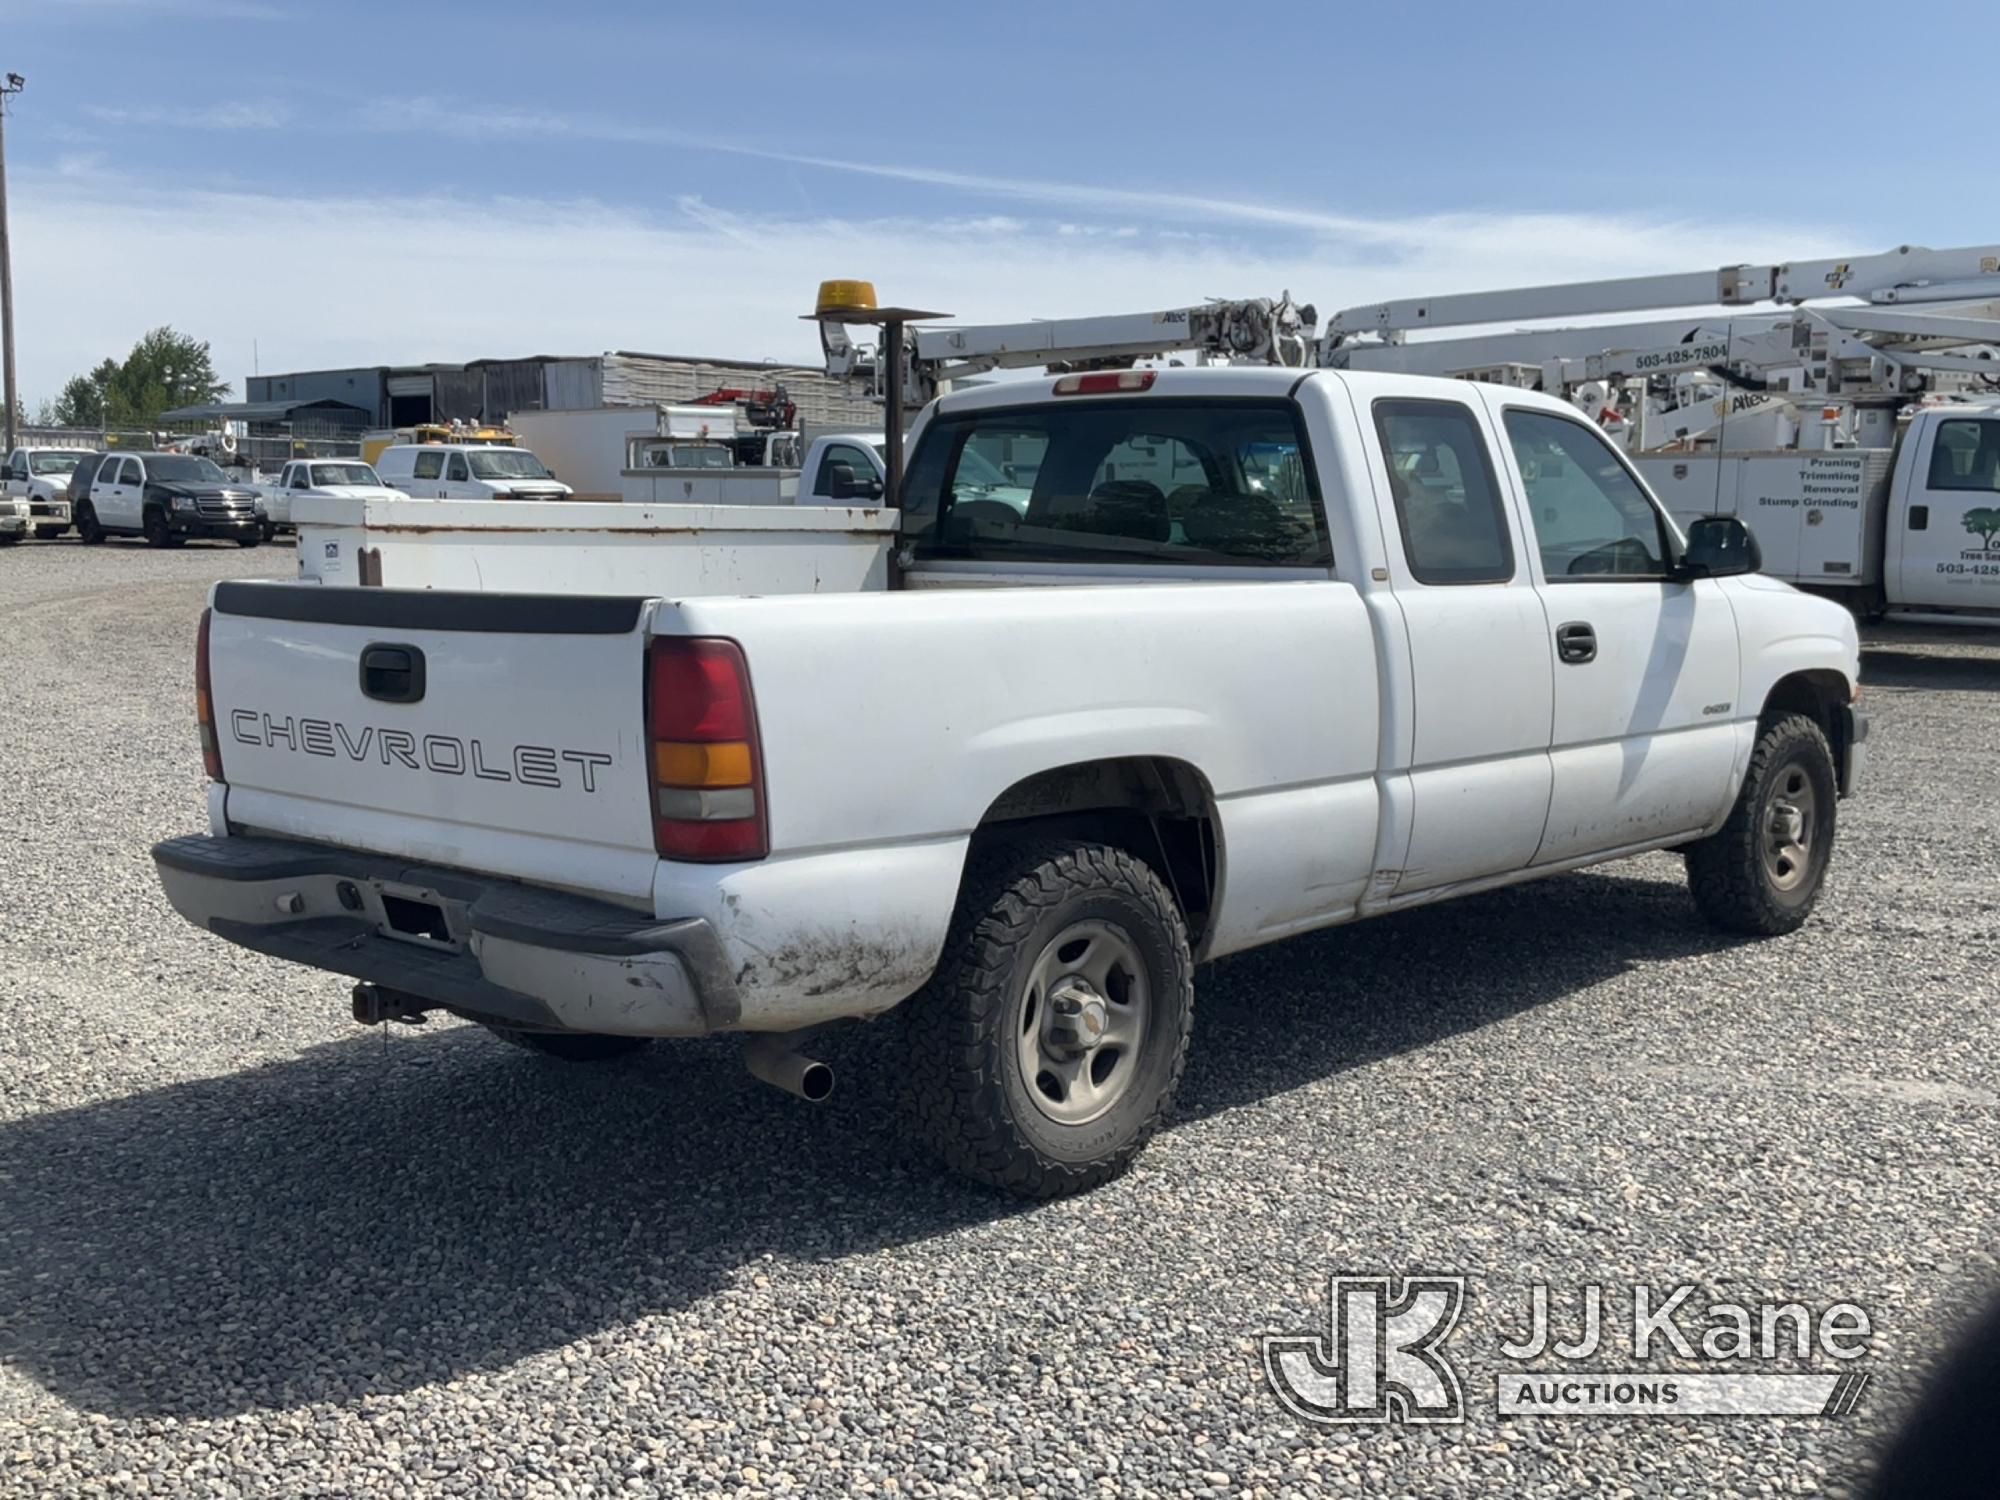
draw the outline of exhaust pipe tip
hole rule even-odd
[[[788,1034],[776,1033],[752,1037],[745,1045],[745,1064],[749,1072],[758,1079],[808,1102],[824,1102],[833,1092],[835,1076],[831,1066],[798,1051],[794,1037]]]

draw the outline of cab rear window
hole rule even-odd
[[[1285,401],[1127,400],[1063,402],[943,416],[931,422],[912,457],[904,489],[904,530],[919,558],[1189,565],[1328,566],[1333,556],[1297,408]]]

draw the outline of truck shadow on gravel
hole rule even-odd
[[[1900,637],[1893,641],[1864,641],[1861,674],[1864,690],[1878,687],[1922,690],[1929,692],[2000,692],[2000,653],[1946,654],[1922,649],[1922,642],[1909,643],[1909,649],[1901,649],[1906,643]],[[2000,631],[1989,631],[1976,644],[2000,646]]]
[[[679,1043],[594,1069],[538,1061],[467,1027],[361,1036],[270,1065],[0,1126],[0,1354],[70,1405],[115,1416],[205,1417],[393,1394],[526,1357],[708,1297],[768,1257],[818,1263],[934,1237],[1033,1208],[945,1177],[903,1144],[893,1103],[894,1035],[884,1026],[853,1029],[821,1050],[843,1074],[834,1103],[817,1112],[749,1080],[728,1042]],[[1697,922],[1682,884],[1662,861],[1656,878],[1569,876],[1278,945],[1203,970],[1194,1053],[1176,1114],[1195,1119],[1458,1034],[1555,1000],[1630,968],[1727,947]]]

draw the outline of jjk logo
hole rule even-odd
[[[1412,1275],[1402,1279],[1398,1295],[1390,1277],[1333,1276],[1329,1288],[1328,1335],[1265,1335],[1261,1341],[1265,1374],[1280,1402],[1297,1417],[1317,1423],[1370,1423],[1451,1424],[1465,1421],[1464,1401],[1458,1375],[1438,1350],[1455,1328],[1465,1300],[1465,1277]]]

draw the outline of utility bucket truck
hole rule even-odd
[[[1446,375],[1559,394],[1606,428],[1681,525],[1711,514],[1739,516],[1756,535],[1765,573],[1840,599],[1860,614],[1956,624],[2000,624],[2000,245],[1934,251],[1907,246],[1885,254],[1395,301],[1337,313],[1320,343],[1319,362],[1338,368]],[[1659,320],[1468,332],[1530,320],[1641,315],[1706,304],[1722,309]]]

